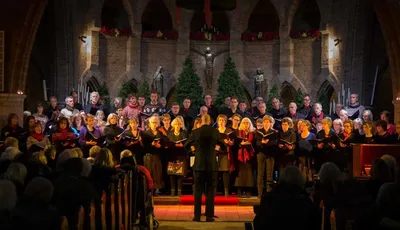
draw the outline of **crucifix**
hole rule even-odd
[[[203,52],[197,50],[193,48],[191,48],[191,50],[204,57],[206,62],[204,73],[206,84],[206,85],[208,89],[212,89],[213,71],[213,67],[214,59],[221,54],[229,51],[230,50],[225,50],[214,53],[211,52],[210,47],[207,47],[205,51]]]

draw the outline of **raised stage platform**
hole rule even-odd
[[[215,198],[215,206],[221,205],[224,206],[252,206],[256,205],[260,203],[260,201],[257,197],[243,198],[239,198],[235,196],[231,196],[227,197],[223,196],[218,196],[218,194]],[[194,196],[190,195],[184,195],[180,197],[176,196],[158,196],[154,197],[154,204],[157,205],[194,205]],[[203,195],[202,199],[202,203],[205,204],[205,198]]]

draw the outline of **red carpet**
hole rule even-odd
[[[224,197],[226,196],[216,196],[214,199],[215,205],[239,205],[239,201],[238,197],[234,196]],[[190,195],[185,195],[180,197],[180,205],[194,205],[194,196]],[[202,200],[202,205],[205,205],[205,198],[203,195]]]

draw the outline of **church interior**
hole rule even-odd
[[[289,108],[292,101],[301,102],[306,94],[312,102],[321,104],[325,115],[335,115],[335,105],[352,105],[351,96],[356,95],[359,103],[377,119],[386,111],[392,115],[388,122],[396,125],[400,120],[400,23],[400,0],[17,0],[9,1],[3,0],[0,5],[0,127],[6,126],[10,119],[9,114],[16,114],[22,120],[26,111],[36,111],[39,102],[48,108],[52,97],[58,98],[58,106],[64,107],[71,92],[76,92],[81,106],[91,105],[92,92],[98,92],[100,100],[112,106],[115,99],[134,94],[139,95],[143,86],[166,100],[165,108],[172,108],[182,98],[179,94],[180,75],[185,71],[184,62],[189,58],[198,77],[203,97],[219,98],[220,78],[226,67],[227,59],[232,60],[244,92],[238,102],[246,104],[247,108],[256,107],[254,103],[260,96],[270,103],[273,98],[278,98],[283,108]],[[158,225],[147,229],[254,229],[248,225],[257,216],[252,206],[260,204],[260,196],[224,199],[223,192],[217,192],[215,212],[216,219],[214,223],[192,223],[194,201],[192,195],[188,198],[164,196],[154,197],[154,216]],[[116,195],[116,200],[111,202],[114,228],[127,229],[123,215],[114,217],[124,209],[117,201],[120,196]],[[184,188],[190,191],[192,179],[183,180]],[[126,186],[127,181],[122,181],[115,193],[121,192]],[[90,229],[82,223],[79,229]],[[389,146],[390,151],[397,148]]]

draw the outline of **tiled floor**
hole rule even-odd
[[[240,226],[244,226],[243,223],[248,221],[252,221],[254,217],[253,206],[215,206],[215,215],[218,216],[215,222],[242,222]],[[193,218],[193,206],[189,206],[173,205],[169,206],[165,205],[155,205],[155,216],[156,220],[163,221],[191,221]],[[203,205],[202,212],[204,212],[205,208]],[[202,217],[203,221],[205,221],[205,217]]]

